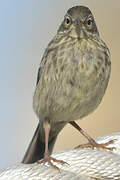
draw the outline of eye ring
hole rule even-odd
[[[65,19],[65,23],[67,26],[70,25],[71,21],[70,17],[66,17]]]
[[[87,25],[90,26],[91,26],[93,22],[92,18],[89,18],[87,21]]]

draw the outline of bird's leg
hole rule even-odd
[[[47,122],[45,122],[43,128],[44,126],[45,138],[45,149],[44,158],[36,163],[38,163],[39,164],[48,162],[47,163],[53,168],[58,170],[60,169],[51,162],[51,161],[59,163],[63,165],[63,164],[67,164],[67,163],[61,160],[58,160],[50,156],[49,149],[48,148],[49,136],[50,130],[51,128],[49,123]]]
[[[110,140],[109,142],[101,144],[99,144],[92,138],[82,129],[80,128],[78,124],[74,121],[70,121],[72,122],[69,122],[72,126],[76,128],[84,137],[86,137],[89,142],[86,144],[80,145],[75,148],[88,148],[88,147],[93,149],[96,148],[101,149],[114,151],[112,150],[116,148],[113,147],[113,148],[106,147],[106,146],[114,143],[114,140]]]

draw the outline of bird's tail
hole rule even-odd
[[[40,123],[39,123],[32,139],[28,148],[24,157],[22,161],[22,163],[27,164],[33,163],[43,158],[44,156],[45,147],[45,143],[41,141],[40,134]],[[56,140],[57,136],[55,137],[54,138],[50,140],[49,144],[48,145],[49,151],[51,154]]]

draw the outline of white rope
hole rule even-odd
[[[112,152],[103,150],[94,149],[94,150],[88,148],[84,149],[75,149],[67,151],[59,152],[55,154],[51,155],[54,157],[58,159],[60,159],[69,163],[69,166],[63,166],[59,164],[54,164],[57,165],[60,169],[60,171],[55,170],[48,166],[49,165],[33,164],[18,164],[11,167],[1,172],[0,173],[0,180],[91,180],[95,179],[102,180],[110,180],[108,179],[115,180],[120,180],[120,133],[114,133],[107,136],[101,137],[97,139],[98,144],[99,143],[104,143],[109,141],[110,140],[116,139],[114,145],[110,145],[108,146],[117,148]]]

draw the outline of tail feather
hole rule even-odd
[[[33,163],[43,158],[44,156],[45,147],[45,143],[43,142],[41,142],[40,137],[40,123],[39,123],[32,139],[28,148],[24,157],[22,161],[22,163],[27,164]],[[51,154],[56,140],[57,136],[55,137],[49,142],[48,147]]]

